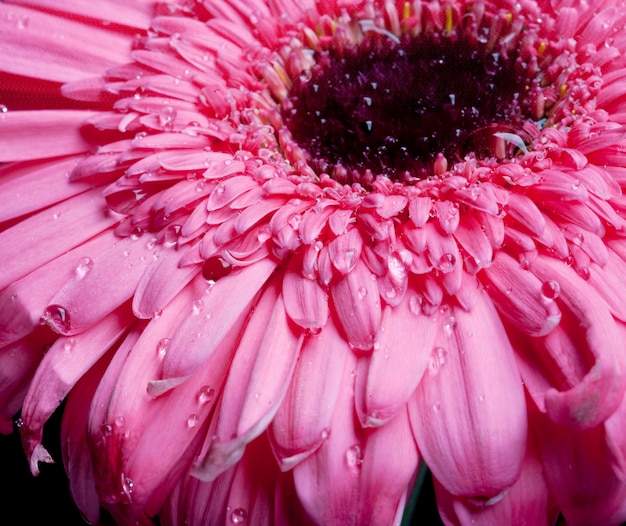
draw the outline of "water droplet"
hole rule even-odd
[[[125,499],[127,503],[131,503],[132,499],[133,486],[134,486],[133,482],[131,478],[127,477],[123,473],[120,475],[121,483],[121,494]]]
[[[6,105],[2,104],[0,104],[0,120],[1,120],[5,119],[8,113],[8,108]]]
[[[590,269],[587,267],[582,267],[576,270],[579,276],[585,280],[589,279],[591,275]]]
[[[115,418],[114,423],[116,427],[122,427],[125,425],[126,421],[124,416],[119,416]]]
[[[143,235],[143,229],[140,227],[138,226],[134,228],[130,236],[132,238],[130,239],[136,240]]]
[[[359,444],[354,444],[347,449],[346,456],[347,465],[353,468],[357,468],[360,467],[363,461],[363,453],[361,448]]]
[[[409,308],[412,313],[417,315],[421,314],[421,309],[422,301],[420,297],[416,294],[412,295],[409,299]]]
[[[158,342],[157,347],[157,354],[159,358],[164,358],[168,351],[171,340],[170,338],[163,338]]]
[[[159,113],[159,121],[161,125],[165,131],[172,131],[174,127],[174,122],[176,118],[177,114],[177,110],[171,106],[164,106]]]
[[[198,424],[199,420],[199,416],[196,414],[192,414],[188,417],[187,422],[187,427],[192,428],[196,426]]]
[[[557,281],[549,280],[542,284],[541,289],[541,295],[545,298],[549,300],[555,300],[559,296],[560,292],[560,287]]]
[[[431,355],[430,360],[430,366],[431,370],[436,371],[444,365],[445,365],[447,357],[447,350],[441,347],[435,347]]]
[[[215,394],[215,389],[208,385],[204,385],[199,391],[197,397],[198,403],[202,405],[210,403],[213,399]]]
[[[88,257],[84,257],[86,258],[82,258],[75,270],[75,274],[77,279],[83,279],[92,269],[94,265],[94,261]]]
[[[107,437],[111,435],[113,429],[111,425],[107,424],[103,424],[100,428],[101,434],[105,437]]]
[[[573,238],[573,243],[578,246],[580,246],[582,245],[584,241],[584,237],[583,234],[579,233],[577,233]]]
[[[454,267],[456,263],[456,257],[451,253],[445,253],[440,257],[439,262],[439,269],[443,272],[450,272]]]
[[[244,523],[247,519],[247,513],[245,509],[241,508],[235,508],[237,509],[233,510],[230,516],[230,519],[233,524],[240,524]]]
[[[444,320],[443,325],[445,330],[449,332],[454,330],[456,327],[456,320],[455,316],[449,316]]]
[[[326,428],[323,428],[320,434],[320,436],[322,440],[326,440],[330,437],[331,431],[332,430],[328,427],[324,427]]]
[[[69,352],[71,352],[74,348],[76,343],[74,338],[67,338],[64,343],[63,346],[64,351]]]
[[[440,402],[434,402],[432,406],[433,411],[437,412],[440,411],[441,407],[441,406]]]
[[[367,295],[368,294],[368,290],[364,287],[360,287],[357,291],[357,296],[360,300],[364,299]]]
[[[22,428],[24,424],[24,420],[20,417],[15,420],[15,425],[18,429]]]
[[[197,315],[203,310],[204,306],[204,302],[200,299],[198,299],[193,301],[192,306],[192,314]]]
[[[45,310],[42,316],[41,320],[43,324],[48,324],[51,328],[57,332],[64,333],[69,331],[71,322],[69,312],[63,307],[59,305],[50,305]]]

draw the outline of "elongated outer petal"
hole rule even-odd
[[[277,411],[287,391],[300,350],[301,339],[290,325],[276,284],[270,283],[259,301],[242,337],[234,357],[223,393],[214,438],[207,455],[197,466],[195,474],[206,480],[214,478],[241,458],[245,446],[267,428]]]
[[[186,376],[192,372],[219,346],[221,342],[243,317],[247,317],[252,302],[275,268],[276,263],[269,259],[265,259],[239,270],[235,270],[228,275],[220,279],[200,298],[196,301],[191,309],[193,316],[188,316],[172,336],[172,347],[185,349],[184,353],[169,353],[165,356],[162,373],[163,378]]]
[[[419,383],[428,366],[435,340],[436,332],[441,327],[436,316],[427,316],[416,310],[415,297],[410,292],[397,307],[385,307],[382,318],[380,335],[371,356],[360,357],[357,379],[356,394],[356,407],[363,426],[375,426],[385,423],[404,407]]]
[[[99,75],[110,67],[127,62],[133,38],[106,30],[94,24],[93,26],[14,5],[2,3],[0,7],[0,31],[3,35],[0,52],[3,59],[0,70],[8,73],[60,82],[65,82]]]
[[[0,233],[0,246],[2,246],[3,257],[0,263],[0,290],[35,269],[89,239],[117,222],[117,218],[107,212],[100,196],[100,190],[95,190],[74,197],[28,218]]]
[[[106,357],[94,365],[78,382],[67,397],[63,413],[61,432],[61,441],[63,461],[68,478],[72,497],[86,519],[92,524],[96,524],[100,517],[100,504],[95,485],[93,462],[87,436],[87,428],[90,406],[99,381],[109,362]]]
[[[167,250],[162,251],[153,247],[144,240],[129,237],[121,239],[105,252],[93,259],[84,272],[77,272],[54,296],[44,314],[44,318],[53,329],[61,334],[68,335],[77,334],[92,326],[109,313],[132,298],[138,283],[147,266],[154,263],[154,256],[168,257]]]
[[[21,408],[35,371],[45,352],[55,341],[56,336],[44,327],[39,327],[27,336],[0,349],[0,433],[11,434],[14,430],[14,416]]]
[[[318,282],[304,277],[301,272],[302,257],[294,256],[290,261],[284,275],[283,284],[283,296],[287,313],[291,320],[303,328],[313,330],[320,329],[326,325],[328,318],[328,295],[321,287]]]
[[[500,313],[523,331],[533,336],[541,336],[548,333],[557,326],[561,318],[561,314],[556,303],[552,302],[541,301],[542,295],[541,289],[542,281],[532,274],[522,270],[519,263],[506,253],[498,252],[491,267],[484,270],[483,274],[489,287],[489,294]]]
[[[30,213],[42,208],[49,206],[86,191],[92,187],[87,183],[69,183],[69,175],[80,159],[80,155],[58,159],[6,165],[0,168],[0,193],[11,198],[4,201],[0,213],[0,221],[11,219]]]
[[[360,350],[368,350],[372,348],[377,338],[381,319],[381,307],[378,287],[375,277],[369,270],[363,261],[359,260],[353,270],[347,274],[339,277],[331,284],[330,289],[334,308],[348,340],[351,345]]]
[[[590,524],[610,524],[616,526],[626,519],[623,513],[621,518],[613,516],[623,507],[626,496],[626,485],[616,474],[613,468],[614,462],[613,454],[607,444],[604,425],[584,430],[575,430],[553,423],[547,415],[540,413],[533,407],[531,425],[537,437],[544,473],[547,485],[568,525],[577,526],[586,526]]]
[[[97,21],[105,21],[139,29],[147,29],[153,16],[153,10],[156,3],[154,0],[140,0],[130,3],[120,0],[100,0],[97,4],[75,0],[66,1],[60,4],[54,0],[9,0],[7,3],[54,11],[65,15],[76,16],[80,15],[91,18]]]
[[[527,427],[526,412],[523,388],[510,342],[494,307],[486,293],[481,293],[470,313],[458,308],[449,308],[449,315],[443,317],[429,367],[409,405],[412,424],[417,442],[427,464],[435,476],[448,491],[454,495],[490,499],[513,484],[519,475],[526,445]]]
[[[439,511],[446,525],[455,526],[463,526],[473,524],[484,526],[500,526],[509,524],[519,526],[553,526],[556,522],[558,510],[547,488],[539,455],[533,436],[529,436],[529,441],[520,476],[512,487],[489,501],[480,501],[454,496],[435,480],[435,489]]]
[[[110,230],[71,250],[27,275],[23,278],[12,283],[0,293],[0,346],[4,346],[25,336],[39,325],[44,310],[54,295],[74,274],[83,272],[89,266],[91,259],[87,256],[99,253],[104,250],[113,243],[114,235]]]
[[[581,341],[574,343],[578,347],[573,352],[577,351],[588,365],[583,378],[569,389],[551,388],[545,394],[545,410],[554,421],[563,425],[582,427],[593,427],[602,422],[615,411],[624,396],[626,389],[626,364],[624,356],[624,343],[618,330],[615,321],[603,300],[598,296],[594,289],[572,269],[561,262],[541,256],[533,262],[532,272],[545,282],[552,281],[559,283],[560,293],[557,300],[564,304],[577,322],[577,330],[582,330]]]
[[[23,405],[22,416],[25,425],[21,428],[22,439],[25,448],[31,459],[31,471],[36,475],[39,470],[37,463],[41,458],[41,442],[44,424],[76,383],[116,341],[127,327],[130,309],[126,306],[111,314],[90,330],[77,337],[59,338],[45,355],[37,370]]]
[[[350,357],[352,352],[331,319],[319,334],[309,336],[305,339],[288,392],[268,430],[272,448],[282,470],[286,471],[315,451],[328,437],[335,406],[344,377],[343,372],[346,362]]]
[[[294,468],[293,473],[296,491],[301,502],[316,524],[332,525],[387,525],[393,523],[397,510],[416,471],[419,458],[415,443],[412,437],[406,411],[402,411],[387,424],[374,430],[363,430],[350,415],[354,415],[354,399],[352,371],[355,364],[352,358],[346,365],[342,387],[328,438],[318,450]]]
[[[3,147],[0,151],[0,162],[6,162],[38,159],[66,155],[72,155],[88,151],[92,145],[81,132],[81,128],[87,118],[93,117],[94,112],[83,110],[39,110],[35,111],[8,111],[0,120],[0,135],[3,139]]]
[[[138,318],[150,318],[160,311],[200,272],[200,268],[196,266],[181,267],[180,261],[187,253],[184,249],[177,252],[173,251],[160,258],[153,264],[147,267],[138,283],[133,299],[133,311]]]
[[[222,343],[219,349],[197,368],[194,374],[176,384],[176,388],[155,393],[151,384],[158,376],[164,355],[186,350],[173,347],[169,335],[189,313],[185,307],[207,287],[203,277],[199,277],[184,289],[163,311],[162,315],[153,319],[139,335],[131,334],[130,345],[117,352],[96,393],[89,426],[89,431],[96,457],[95,464],[98,490],[104,501],[109,503],[113,514],[122,523],[132,523],[143,513],[156,514],[176,480],[192,463],[204,439],[210,416],[214,411],[217,395],[221,391],[239,334],[235,330]],[[164,421],[170,422],[167,427],[162,425]]]

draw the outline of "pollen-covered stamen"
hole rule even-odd
[[[535,113],[527,93],[534,88],[534,81],[518,71],[515,55],[506,56],[462,37],[450,38],[438,35],[384,39],[377,35],[351,47],[338,50],[332,48],[318,53],[316,64],[307,74],[295,79],[286,99],[282,101],[282,117],[294,139],[310,156],[309,162],[317,171],[328,173],[342,182],[368,184],[368,177],[383,175],[395,180],[408,180],[432,175],[438,155],[455,163],[471,152],[478,157],[499,156],[497,133],[517,131]]]

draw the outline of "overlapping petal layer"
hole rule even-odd
[[[626,184],[626,6],[623,1],[463,0],[448,2],[240,0],[99,2],[11,0],[0,6],[0,199],[0,432],[11,432],[16,417],[33,472],[52,459],[41,443],[44,423],[65,398],[63,456],[75,500],[86,517],[95,522],[103,505],[119,524],[183,523],[396,524],[420,461],[433,471],[442,519],[448,524],[552,524],[560,511],[568,524],[617,524],[626,519],[625,389],[626,255],[623,188]],[[403,42],[451,43],[457,39],[510,68],[522,85],[511,120],[471,130],[457,159],[434,151],[430,172],[377,173],[315,158],[289,126],[297,87],[330,60],[366,47],[404,51]]]

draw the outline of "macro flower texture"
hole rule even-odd
[[[299,524],[399,525],[421,465],[432,473],[439,512],[446,525],[619,525],[626,517],[626,197],[626,2],[620,0],[4,0],[0,8],[0,432],[19,432],[34,475],[42,462],[63,462],[73,498],[87,521],[97,525],[102,508],[120,525]],[[42,443],[44,424],[62,406],[61,459],[53,459]]]

